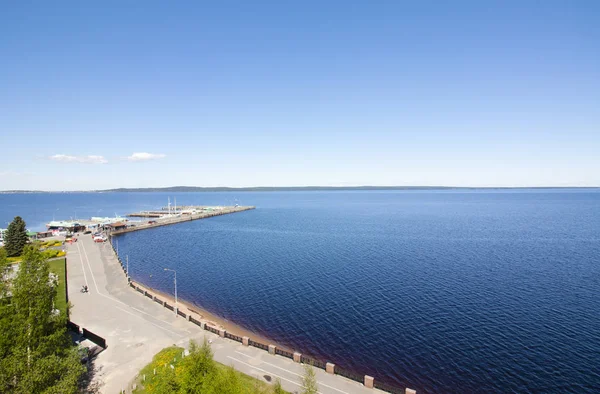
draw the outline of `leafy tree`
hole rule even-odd
[[[77,348],[72,346],[66,331],[66,313],[54,314],[53,303],[56,292],[55,284],[50,279],[48,263],[36,247],[29,246],[24,249],[23,258],[16,277],[10,284],[11,298],[3,297],[0,303],[0,392],[23,393],[58,393],[73,394],[77,392],[79,379],[85,371],[85,367],[80,363]]]
[[[7,294],[6,292],[8,288],[8,273],[7,271],[9,267],[9,263],[7,259],[6,252],[4,248],[0,248],[0,301],[5,298]]]
[[[185,372],[182,377],[182,392],[188,394],[195,394],[204,392],[202,388],[205,380],[216,373],[216,366],[213,357],[212,349],[205,337],[202,345],[200,347],[195,340],[190,340],[189,354],[182,362],[182,367]]]
[[[311,365],[307,364],[304,367],[305,370],[304,375],[302,378],[302,390],[303,388],[302,394],[317,394],[318,390],[316,375],[314,369]]]
[[[24,248],[28,241],[28,238],[26,230],[26,225],[24,221],[20,216],[16,216],[9,226],[6,233],[5,238],[5,249],[8,257],[12,257],[19,256],[23,253]]]

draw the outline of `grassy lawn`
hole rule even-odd
[[[62,311],[66,311],[67,306],[66,295],[66,259],[58,259],[56,260],[49,261],[50,271],[58,276],[58,281],[57,296],[55,302],[55,307]]]
[[[184,348],[180,347],[172,346],[162,350],[154,356],[153,361],[141,370],[138,376],[137,382],[137,389],[132,393],[141,394],[145,394],[150,393],[143,386],[151,386],[154,382],[166,368],[170,368],[170,365],[173,365],[176,376],[180,374],[182,367],[177,365],[181,362]],[[272,393],[272,386],[251,376],[236,371],[243,385],[243,394],[264,393]],[[225,369],[226,366],[215,361],[215,364],[218,369]],[[143,380],[143,374],[146,378],[145,383]],[[156,377],[153,375],[155,369],[156,371]]]

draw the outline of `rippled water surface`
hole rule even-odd
[[[120,255],[129,255],[131,275],[138,281],[167,292],[173,292],[172,279],[162,268],[177,268],[179,296],[301,352],[403,387],[415,388],[420,392],[600,392],[600,192],[593,190],[482,191],[194,193],[176,195],[180,203],[257,205],[256,210],[127,234],[118,237]],[[125,212],[164,205],[167,195],[158,193],[130,194],[70,194],[39,198],[35,214],[28,196],[0,196],[0,216],[5,221],[18,213],[40,224],[57,212],[79,209],[77,216],[97,216],[96,210]]]

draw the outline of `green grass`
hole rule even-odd
[[[178,366],[182,359],[182,355],[184,348],[175,346],[171,346],[162,350],[154,356],[152,362],[145,366],[140,372],[136,380],[137,384],[137,389],[132,392],[136,394],[147,394],[149,393],[144,386],[152,386],[155,380],[154,371],[156,369],[157,378],[167,368],[173,365],[176,377],[183,372],[181,366]],[[244,389],[244,393],[272,393],[272,385],[266,383],[246,374],[236,371],[240,379]],[[222,371],[226,366],[222,364],[214,361],[215,366]],[[142,381],[145,374],[146,380]]]
[[[65,312],[67,308],[66,291],[66,259],[58,259],[56,260],[49,261],[50,272],[58,275],[58,281],[57,294],[55,302],[55,307],[63,312]]]

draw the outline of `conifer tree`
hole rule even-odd
[[[26,229],[26,224],[20,216],[16,216],[9,226],[6,233],[5,238],[5,249],[8,257],[13,257],[20,256],[23,252],[23,250],[28,240]]]

